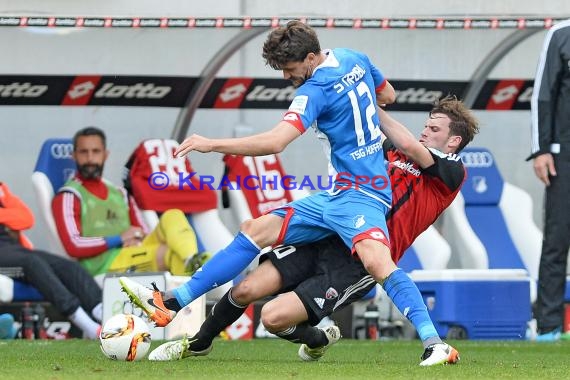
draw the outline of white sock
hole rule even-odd
[[[92,309],[91,314],[93,316],[96,321],[101,322],[103,317],[102,308],[102,303],[99,303]]]
[[[10,303],[13,299],[14,293],[13,288],[14,290],[14,283],[13,279],[7,276],[3,275],[0,274],[0,303]]]
[[[98,333],[100,326],[97,322],[93,321],[85,311],[80,306],[76,311],[69,316],[69,320],[82,330],[84,333],[84,337],[90,339],[94,339],[98,338]]]

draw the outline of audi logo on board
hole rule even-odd
[[[73,143],[56,143],[58,144],[53,144],[50,148],[50,152],[52,157],[55,159],[68,159],[72,158],[73,147]]]
[[[460,155],[462,162],[466,167],[477,168],[482,168],[491,167],[493,164],[493,159],[492,155],[488,152],[484,151],[473,151],[469,152],[464,152],[460,153]]]

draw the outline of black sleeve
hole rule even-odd
[[[387,153],[389,152],[387,151],[391,151],[396,149],[392,142],[388,139],[386,138],[383,143],[382,148],[383,146],[383,150],[384,158],[387,159],[388,159]]]
[[[566,34],[570,34],[570,27],[566,27],[556,30],[552,29],[548,32],[545,38],[540,57],[534,83],[534,91],[536,91],[531,100],[531,154],[526,160],[534,158],[539,155],[550,152],[550,145],[556,142],[556,137],[554,120],[555,116],[554,114],[559,95],[560,80],[564,70],[561,54],[561,42]]]
[[[450,190],[454,191],[460,187],[464,179],[465,173],[464,167],[459,155],[455,154],[446,154],[434,149],[428,149],[435,162],[433,165],[427,168],[423,169],[423,172],[429,175],[440,178]]]

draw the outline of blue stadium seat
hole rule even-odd
[[[483,244],[487,252],[489,269],[526,269],[519,252],[514,243],[499,204],[504,191],[505,184],[499,172],[492,155],[488,150],[480,148],[471,148],[461,153],[462,160],[464,160],[467,168],[468,176],[467,180],[461,191],[464,201],[464,207],[467,218],[470,222],[471,227]]]
[[[471,147],[459,153],[467,171],[467,179],[459,195],[444,215],[444,235],[457,255],[458,268],[467,269],[525,269],[533,281],[537,281],[542,233],[534,223],[532,215],[532,199],[525,191],[503,180],[492,153],[485,148]],[[536,298],[534,285],[531,290],[531,299]]]
[[[68,258],[68,257],[59,238],[51,210],[51,203],[55,193],[68,179],[74,175],[76,168],[75,162],[72,157],[73,147],[71,138],[53,138],[45,141],[40,150],[34,171],[32,175],[32,183],[38,204],[40,216],[45,224],[48,234],[50,252],[56,253]]]

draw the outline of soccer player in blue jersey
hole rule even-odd
[[[251,156],[279,153],[290,143],[312,126],[323,144],[329,161],[330,173],[336,180],[329,192],[321,192],[291,203],[253,220],[246,221],[232,243],[218,253],[185,284],[162,297],[159,291],[154,292],[127,278],[120,278],[122,288],[136,305],[140,307],[159,325],[167,325],[175,311],[213,288],[233,279],[255,258],[262,248],[284,244],[298,244],[312,242],[338,233],[344,243],[361,261],[374,280],[381,284],[396,306],[414,325],[426,349],[430,346],[428,363],[454,362],[458,356],[456,350],[441,341],[425,307],[421,294],[413,282],[392,260],[385,216],[391,205],[391,189],[384,163],[379,119],[376,109],[377,104],[391,103],[396,99],[394,90],[381,73],[363,53],[347,49],[321,50],[315,30],[298,21],[291,21],[287,25],[271,31],[263,47],[263,57],[268,65],[283,72],[284,78],[292,81],[297,90],[292,103],[280,122],[270,131],[243,138],[214,139],[193,135],[185,140],[175,153],[180,157],[194,151],[206,153],[211,152]]]

